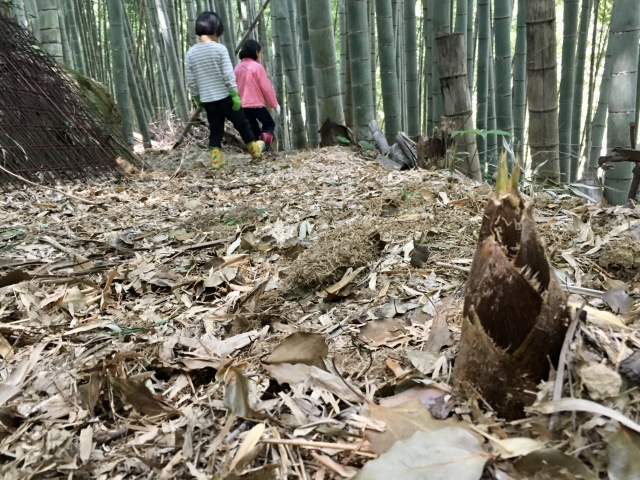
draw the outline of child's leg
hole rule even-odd
[[[258,121],[257,112],[261,109],[255,108],[245,108],[244,111],[246,117],[250,125],[255,138],[259,138],[261,133],[261,129]]]
[[[243,110],[234,111],[232,107],[233,105],[230,97],[229,97],[220,101],[224,106],[224,116],[229,120],[230,120],[234,127],[240,134],[243,141],[247,144],[253,143],[257,139],[254,135],[249,122]]]
[[[210,152],[210,166],[214,169],[220,169],[224,168],[224,163],[221,152],[221,147],[224,134],[225,115],[220,101],[216,102],[209,102],[203,104],[206,112],[210,128],[209,144]]]
[[[276,125],[268,110],[264,107],[254,110],[256,110],[255,114],[257,119],[262,125],[261,133],[266,133],[273,134],[275,130]]]
[[[209,146],[211,148],[221,148],[222,142],[224,136],[225,110],[222,104],[223,101],[211,102],[203,104],[205,111],[206,111],[210,129]]]

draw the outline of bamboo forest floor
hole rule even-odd
[[[153,170],[132,173],[117,181],[58,187],[73,197],[49,190],[28,188],[3,195],[0,201],[0,473],[2,479],[53,478],[348,479],[369,462],[358,478],[544,479],[603,478],[639,478],[638,374],[629,358],[640,345],[637,320],[640,312],[640,210],[600,207],[564,191],[539,191],[533,196],[535,219],[561,281],[590,295],[569,297],[574,310],[586,299],[587,321],[580,321],[563,354],[562,400],[550,405],[555,382],[539,385],[539,403],[524,420],[504,422],[479,398],[458,398],[451,389],[451,371],[456,358],[464,284],[490,188],[446,171],[387,171],[371,159],[341,147],[283,154],[249,162],[247,154],[225,152],[235,171],[213,178],[206,168],[206,151],[194,143],[171,153],[158,148],[144,156]],[[420,237],[430,253],[423,265],[412,252]]]

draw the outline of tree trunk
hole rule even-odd
[[[490,13],[489,0],[478,0],[478,8],[477,12],[478,20],[478,47],[477,70],[477,93],[476,126],[477,130],[486,131],[488,126],[489,84],[489,64],[491,44],[491,18]],[[485,135],[481,135],[477,140],[477,146],[479,157],[480,168],[483,175],[485,174],[487,161],[487,143]]]
[[[555,0],[527,0],[527,69],[528,75],[527,96],[529,108],[529,141],[532,159],[532,166],[538,179],[548,178],[556,182],[560,181],[558,119],[557,75],[555,24]]]
[[[37,0],[39,30],[40,41],[45,51],[50,55],[60,64],[64,64],[64,57],[61,32],[58,14],[58,6],[56,0]]]
[[[640,33],[640,10],[636,0],[615,0],[612,11],[609,42],[612,59],[611,90],[616,95],[611,95],[609,103],[609,111],[607,125],[607,147],[609,153],[613,147],[629,147],[629,124],[635,121],[635,113],[638,69],[638,61]],[[633,175],[632,170],[634,165],[629,162],[621,162],[616,164],[614,169],[605,171],[605,197],[611,205],[620,205],[626,203],[629,189]]]
[[[164,4],[164,0],[155,0],[155,4],[160,26],[160,32],[164,41],[165,50],[168,55],[169,68],[173,78],[173,85],[176,95],[178,115],[184,127],[189,123],[190,116],[184,81],[180,64],[179,65],[173,36],[167,19],[166,10]]]
[[[391,6],[391,0],[376,0],[376,16],[378,35],[378,47],[380,59],[380,77],[384,116],[384,126],[385,136],[389,144],[392,144],[396,136],[400,130],[400,107],[398,93],[393,25]]]
[[[159,94],[164,101],[164,105],[159,105],[172,113],[175,108],[172,92],[167,73],[166,59],[164,53],[165,49],[162,48],[160,34],[158,24],[158,17],[156,13],[155,2],[150,0],[145,0],[147,17],[148,34],[154,47],[156,60],[158,64]]]
[[[60,28],[63,51],[64,62],[67,67],[77,70],[75,65],[73,56],[69,40],[69,31],[66,22],[64,7],[62,4],[59,4],[58,13],[58,17]]]
[[[289,110],[292,127],[292,133],[293,147],[297,149],[303,148],[307,145],[304,120],[302,114],[300,98],[300,83],[293,45],[293,36],[291,31],[288,6],[286,0],[273,0],[272,8],[276,10],[277,22],[276,27],[279,33],[279,43],[281,51],[287,86],[287,103]]]
[[[300,24],[300,29],[302,48],[302,63],[304,83],[304,93],[306,113],[308,141],[311,147],[316,147],[319,143],[319,124],[317,98],[316,94],[315,79],[311,55],[311,48],[309,39],[309,35],[307,11],[307,0],[299,0]]]
[[[494,74],[496,123],[497,129],[513,134],[513,128],[512,91],[511,84],[512,76],[511,37],[512,0],[495,0],[494,13],[495,43],[495,61]],[[498,149],[502,148],[502,136],[498,136],[497,141]],[[510,137],[505,140],[509,141]]]
[[[518,0],[517,27],[513,74],[513,109],[514,131],[514,139],[516,143],[516,151],[522,163],[524,163],[524,154],[525,128],[527,83],[526,72],[526,53],[527,49],[526,40],[526,0]]]
[[[582,6],[578,38],[574,86],[574,100],[572,109],[571,132],[571,162],[572,182],[577,175],[581,158],[580,157],[582,149],[581,140],[581,125],[585,75],[587,43],[592,4],[592,0],[582,0]]]
[[[24,4],[28,15],[28,19],[33,33],[37,40],[41,40],[40,33],[39,17],[38,10],[38,6],[36,0],[25,0]]]
[[[433,6],[432,23],[433,39],[432,48],[435,49],[435,40],[438,36],[450,33],[451,23],[450,15],[451,13],[451,0],[432,0],[431,6]],[[440,125],[440,118],[443,114],[443,107],[441,90],[439,81],[440,77],[438,69],[437,55],[434,49],[432,52],[432,83],[433,111],[432,119],[435,125]]]
[[[493,179],[497,171],[498,153],[499,150],[497,141],[498,137],[495,131],[497,130],[496,115],[496,106],[495,67],[492,47],[490,47],[489,66],[489,77],[488,81],[489,89],[489,93],[487,113],[487,127],[488,131],[486,136],[487,140],[487,168],[486,172],[488,179]],[[493,34],[489,37],[493,40]]]
[[[426,134],[431,135],[434,129],[433,112],[433,102],[432,87],[434,79],[433,78],[433,71],[432,67],[434,51],[433,50],[433,23],[432,19],[433,15],[433,0],[423,0],[423,12],[426,16],[427,22],[427,26],[423,40],[427,45],[426,49],[425,68],[424,67],[425,73],[423,74],[426,78],[426,101],[427,105],[426,112]]]
[[[404,0],[404,24],[405,46],[406,89],[407,89],[406,101],[407,111],[407,134],[411,137],[420,136],[419,83],[417,57],[417,34],[416,29],[415,0]]]
[[[577,41],[579,0],[565,0],[563,20],[564,30],[563,36],[559,110],[559,144],[561,179],[563,183],[574,181],[577,172],[572,172],[571,165],[571,154],[572,150],[571,139],[572,118],[574,99],[575,77],[575,58]]]
[[[113,78],[115,86],[116,100],[122,119],[122,128],[124,138],[129,145],[134,145],[133,134],[133,129],[127,73],[126,53],[125,34],[123,22],[123,14],[121,0],[108,0],[107,3],[109,19],[113,65]]]
[[[371,139],[371,134],[367,124],[374,118],[373,108],[370,47],[370,40],[368,26],[368,9],[366,0],[347,0],[346,7],[346,15],[348,35],[351,78],[351,89],[353,97],[354,134],[357,140]]]
[[[469,86],[470,92],[473,92],[473,83],[474,75],[471,73],[475,71],[475,66],[474,62],[475,58],[476,38],[474,34],[474,14],[473,16],[474,8],[474,0],[468,0],[467,7],[467,67]],[[458,0],[461,1],[465,0]]]
[[[220,17],[224,26],[223,34],[221,41],[228,51],[234,68],[237,64],[237,58],[235,54],[235,40],[234,42],[235,35],[232,24],[229,22],[229,18],[227,12],[226,0],[214,0],[215,11]]]
[[[600,63],[596,57],[598,26],[598,20],[600,0],[595,0],[594,7],[593,23],[591,47],[590,72],[586,114],[584,152],[583,154],[586,158],[585,173],[588,169],[590,172],[597,167],[597,158],[594,168],[590,165],[591,157],[591,147],[593,127],[593,122],[592,113],[595,94],[595,83],[597,71]],[[596,177],[598,172],[593,172]],[[608,36],[607,38],[607,46],[608,44]]]
[[[343,107],[346,111],[346,94],[347,90],[346,86],[346,82],[348,66],[347,45],[346,9],[346,0],[338,0],[338,16],[339,30],[340,52],[340,84]]]
[[[278,150],[283,150],[287,149],[286,142],[287,137],[286,133],[287,129],[286,114],[285,91],[285,82],[282,53],[282,49],[280,43],[280,32],[277,26],[277,9],[271,5],[271,28],[273,45],[274,81],[274,87],[278,103],[281,107],[281,111],[276,120],[277,124]]]
[[[473,130],[472,109],[472,102],[468,86],[466,66],[466,50],[464,34],[457,33],[448,35],[439,36],[436,40],[438,63],[445,115],[451,119],[453,129],[458,131]],[[482,180],[476,142],[476,135],[472,133],[466,133],[457,137],[457,152],[469,152],[460,159],[456,158],[456,166],[469,177],[479,182]]]
[[[185,0],[185,5],[187,13],[187,23],[188,33],[187,37],[189,40],[189,46],[195,45],[198,41],[198,37],[195,33],[195,21],[197,17],[194,5],[194,0]]]
[[[82,75],[87,76],[88,74],[86,67],[81,40],[81,35],[75,34],[70,37],[70,44],[73,54],[74,62],[76,70],[80,72]],[[68,13],[69,25],[75,32],[81,31],[82,26],[78,20],[78,16],[76,12],[76,7],[75,0],[66,0]]]
[[[601,80],[599,97],[598,101],[598,105],[591,124],[591,133],[589,161],[589,171],[597,171],[598,167],[598,160],[601,154],[603,145],[603,139],[606,125],[607,115],[611,93],[611,81],[612,65],[613,61],[609,46],[608,46]]]
[[[333,29],[331,0],[314,0],[307,2],[307,9],[309,25],[311,50],[314,69],[316,73],[316,88],[319,104],[320,118],[323,123],[328,117],[336,123],[341,124],[345,121],[341,95],[335,51],[335,45]]]
[[[373,118],[377,118],[377,109],[378,105],[377,96],[377,51],[375,11],[375,0],[368,0],[369,21],[368,19],[370,54],[371,58],[370,63],[371,69],[373,109]]]

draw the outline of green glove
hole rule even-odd
[[[200,96],[194,96],[193,98],[197,107],[199,108],[203,108],[203,105],[200,99]]]
[[[241,100],[237,91],[232,91],[230,96],[231,96],[233,107],[232,106],[233,111],[239,111],[242,107],[242,105]]]

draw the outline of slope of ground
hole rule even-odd
[[[0,201],[0,453],[2,478],[230,478],[349,478],[372,458],[401,474],[412,466],[399,461],[395,442],[442,429],[441,441],[466,453],[450,463],[467,462],[471,450],[478,467],[467,478],[530,478],[530,471],[541,471],[541,478],[598,478],[619,459],[606,448],[613,441],[619,452],[633,451],[638,440],[633,420],[619,433],[616,411],[635,419],[639,392],[618,370],[633,378],[631,355],[640,342],[635,326],[638,314],[640,213],[636,210],[585,205],[583,199],[562,191],[538,191],[534,196],[536,221],[558,275],[571,291],[586,295],[588,315],[568,342],[563,397],[593,399],[601,409],[597,414],[579,413],[586,407],[569,402],[561,416],[532,412],[529,419],[508,424],[495,417],[481,398],[457,398],[448,387],[456,354],[464,284],[490,188],[446,171],[389,172],[370,159],[346,149],[333,148],[271,156],[251,163],[245,154],[226,152],[232,168],[224,175],[212,176],[206,168],[206,151],[192,145],[174,152],[155,151],[145,157],[153,170],[129,175],[123,181],[80,186],[55,191],[27,189],[8,193]],[[553,398],[553,381],[539,387],[541,404]],[[358,478],[379,478],[364,469]],[[460,428],[471,438],[459,439]],[[583,302],[574,294],[571,305]],[[420,453],[407,457],[430,459]]]

